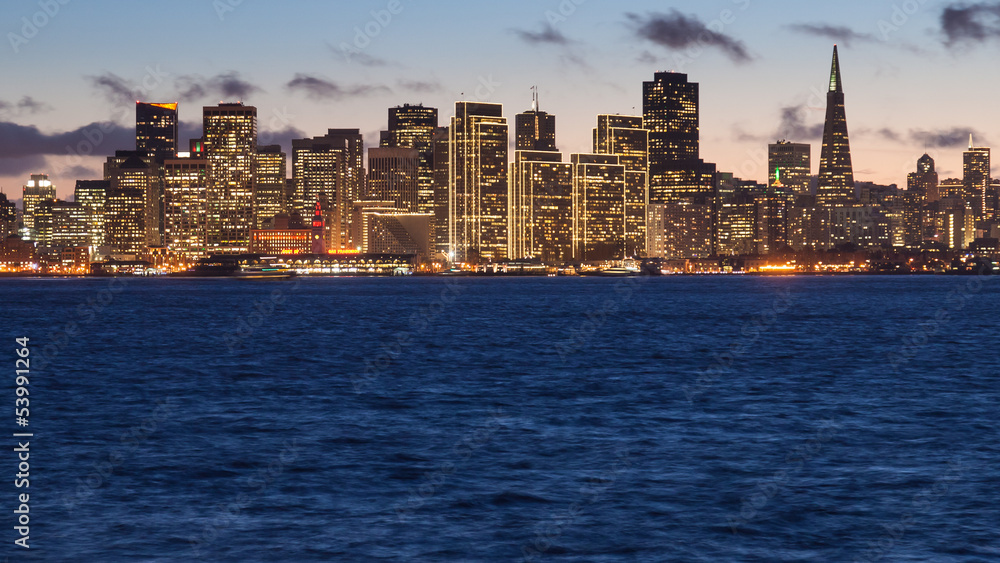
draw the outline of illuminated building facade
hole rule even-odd
[[[369,148],[368,187],[364,199],[373,200],[393,201],[395,207],[413,213],[420,211],[419,194],[420,152],[414,148],[379,148]]]
[[[777,179],[777,171],[780,170],[781,183],[796,196],[810,194],[811,164],[811,145],[804,143],[794,143],[782,140],[768,145],[768,164],[770,173],[768,184],[772,185]]]
[[[432,137],[433,149],[433,226],[433,242],[435,254],[448,255],[450,245],[449,232],[449,175],[450,171],[449,160],[449,127],[438,127],[434,132]]]
[[[328,129],[327,134],[322,138],[332,145],[344,151],[344,175],[345,196],[347,203],[345,210],[350,210],[350,202],[361,198],[364,191],[365,181],[364,158],[365,150],[363,136],[358,129]]]
[[[968,150],[963,153],[963,177],[964,197],[966,201],[973,209],[978,220],[985,220],[991,218],[994,210],[988,208],[988,193],[991,183],[990,160],[990,149],[986,147],[975,147],[971,136]]]
[[[538,258],[549,263],[563,263],[572,259],[573,245],[573,166],[569,163],[563,163],[561,152],[517,150],[511,168],[510,223],[510,244],[509,257],[513,259]]]
[[[625,219],[626,169],[617,155],[573,154],[571,158],[572,170],[572,195],[574,259],[585,261],[620,259],[625,257]]]
[[[159,225],[160,204],[158,166],[153,157],[144,151],[123,151],[116,151],[114,156],[108,157],[104,165],[104,179],[109,182],[109,187],[112,191],[117,190],[137,190],[142,193],[144,210],[140,224],[132,225],[132,229],[141,229],[144,234],[145,246],[157,246],[161,244]]]
[[[175,158],[178,148],[178,103],[149,103],[136,101],[136,150],[146,152],[154,158],[157,163],[162,163],[169,158]]]
[[[254,194],[257,133],[257,108],[237,102],[203,107],[204,156],[208,160],[210,174],[207,195],[206,244],[210,253],[245,253],[249,248],[250,232],[254,224]]]
[[[515,115],[515,150],[534,151],[557,151],[556,144],[556,133],[555,116],[539,110],[537,99],[537,93],[533,99],[532,110]]]
[[[351,217],[352,240],[355,241],[356,247],[363,251],[368,248],[368,236],[369,230],[368,221],[373,213],[382,212],[404,212],[396,207],[393,201],[366,200],[368,201],[354,201]]]
[[[457,102],[449,133],[449,253],[455,261],[475,263],[497,261],[507,258],[508,232],[508,124],[502,113],[502,105],[493,103],[469,102]]]
[[[383,147],[414,149],[418,151],[417,174],[417,207],[413,210],[422,213],[434,213],[434,134],[439,125],[438,108],[407,104],[389,109],[389,126]]]
[[[613,154],[619,156],[619,162],[626,167],[625,221],[626,234],[625,257],[636,257],[646,254],[646,207],[649,203],[649,131],[643,127],[643,118],[636,116],[608,115],[598,115],[598,127],[593,130],[593,149],[595,154]]]
[[[827,95],[827,106],[817,188],[817,201],[820,205],[831,206],[842,206],[855,202],[855,187],[845,107],[845,100],[837,47],[834,46],[833,57],[829,88]]]
[[[39,246],[60,247],[89,247],[91,241],[90,218],[87,208],[80,203],[57,200],[41,202],[36,223],[38,235],[38,241]]]
[[[903,204],[904,246],[911,248],[916,248],[929,236],[933,236],[933,232],[928,232],[926,226],[927,222],[926,205],[940,200],[938,175],[935,169],[935,162],[927,153],[918,159],[916,172],[908,174],[907,181],[907,189],[903,196]]]
[[[699,102],[699,84],[688,81],[687,74],[668,72],[656,72],[653,81],[643,82],[643,125],[649,132],[649,203],[671,203],[692,198],[701,204],[714,195],[717,183],[716,165],[700,160]]]
[[[104,245],[104,213],[107,196],[110,186],[110,182],[106,180],[77,180],[74,190],[74,200],[79,203],[85,208],[88,215],[87,221],[90,233],[89,246],[97,248]]]
[[[310,237],[310,252],[314,254],[325,254],[327,250],[325,238],[325,221],[321,204],[318,200],[315,205],[314,213],[311,224]]]
[[[395,212],[374,211],[365,214],[367,231],[365,253],[429,256],[431,251],[430,240],[432,214]]]
[[[17,230],[17,210],[15,204],[8,199],[5,193],[0,192],[0,240],[6,239],[10,234],[16,234]]]
[[[312,241],[312,229],[262,229],[252,231],[251,245],[252,253],[276,255],[283,254],[307,254],[311,252],[313,246]]]
[[[104,241],[110,248],[111,256],[117,259],[133,260],[141,259],[147,249],[145,228],[146,208],[146,190],[134,185],[140,182],[129,174],[125,174],[111,181],[104,209]]]
[[[667,204],[651,204],[648,208],[648,223],[654,231],[649,240],[655,245],[650,250],[650,256],[655,258],[676,259],[707,258],[713,255],[713,240],[710,204],[700,204],[688,201]]]
[[[718,212],[717,237],[718,254],[728,256],[735,256],[756,254],[758,250],[759,232],[758,207],[758,197],[752,194],[737,194],[720,205]]]
[[[349,179],[347,163],[350,156],[344,141],[325,137],[292,140],[292,173],[295,184],[295,190],[293,210],[303,218],[312,217],[316,202],[320,202],[324,214],[325,234],[325,244],[328,250],[354,249],[350,229],[350,212],[354,200],[347,187]]]
[[[207,254],[207,226],[208,194],[210,178],[210,165],[208,160],[203,158],[178,158],[165,160],[165,245],[169,251],[189,259],[201,258]]]
[[[281,150],[281,145],[257,146],[256,174],[254,202],[255,206],[255,225],[258,229],[263,228],[264,223],[275,216],[287,211],[286,204],[287,154]]]
[[[23,187],[22,196],[23,213],[22,218],[23,229],[22,233],[24,240],[36,240],[35,225],[35,216],[39,205],[43,202],[56,200],[56,188],[51,182],[46,174],[33,174]]]

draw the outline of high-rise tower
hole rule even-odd
[[[975,147],[971,133],[967,152],[963,152],[963,174],[964,198],[974,210],[977,218],[981,220],[988,218],[987,205],[988,198],[987,193],[991,184],[990,163],[990,147]]]
[[[238,103],[222,103],[218,106],[203,107],[204,152],[210,167],[207,216],[206,243],[210,252],[221,253],[243,253],[249,251],[250,235],[254,218],[254,194],[257,135],[257,108]]]
[[[829,88],[827,95],[827,107],[817,189],[817,204],[831,206],[849,204],[855,200],[854,191],[854,179],[845,108],[845,101],[837,45],[834,46]]]
[[[178,145],[178,103],[148,103],[136,101],[136,150],[148,152],[160,165],[167,159],[175,158]]]
[[[507,259],[508,233],[508,124],[502,113],[502,105],[493,103],[457,101],[449,132],[449,251],[453,260],[475,263]]]

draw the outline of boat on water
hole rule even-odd
[[[232,277],[239,279],[261,280],[270,279],[287,279],[296,275],[295,270],[282,265],[255,264],[242,266],[232,274]]]
[[[608,277],[627,277],[636,276],[640,274],[639,270],[623,267],[609,267],[593,271],[588,275]]]

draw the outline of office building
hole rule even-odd
[[[39,205],[45,201],[53,201],[57,199],[56,188],[51,182],[46,174],[32,174],[27,183],[23,186],[22,197],[22,237],[26,240],[36,240],[35,225],[35,217]]]
[[[854,178],[845,108],[845,98],[837,47],[834,46],[833,57],[829,88],[827,95],[827,106],[817,188],[817,201],[820,205],[833,206],[849,205],[855,201],[855,193]]]
[[[206,256],[209,252],[207,246],[207,232],[208,198],[210,179],[210,165],[208,159],[188,157],[169,159],[164,163],[165,177],[165,232],[164,243],[169,251],[189,259],[196,259]]]
[[[508,234],[508,124],[502,113],[502,105],[493,103],[471,102],[457,102],[449,131],[449,254],[452,259],[461,262],[477,263],[499,261],[507,258]]]
[[[649,131],[643,127],[643,117],[616,115],[598,115],[598,125],[593,132],[593,149],[595,154],[611,154],[619,156],[619,161],[626,169],[625,219],[626,238],[624,254],[628,257],[640,257],[646,254],[646,208],[649,203]]]
[[[772,185],[777,179],[777,174],[779,170],[782,184],[795,195],[808,195],[810,191],[811,169],[811,145],[804,143],[795,143],[782,140],[768,145],[768,157],[769,175],[768,184]]]
[[[178,150],[178,103],[149,103],[136,101],[136,150],[145,152],[152,156],[157,163],[162,164],[166,159],[175,158]]]
[[[380,147],[368,149],[369,167],[367,193],[363,195],[365,200],[382,200],[393,201],[396,208],[412,213],[420,212],[419,197],[419,176],[420,152],[414,148],[386,148]]]
[[[584,261],[591,261],[620,259],[625,257],[626,245],[625,217],[626,169],[617,155],[573,154],[571,158],[572,170],[572,195],[574,259]]]
[[[993,211],[989,203],[988,193],[991,184],[990,161],[990,149],[986,147],[975,147],[971,134],[968,150],[963,153],[963,176],[964,198],[972,208],[978,220],[985,220],[990,219]]]
[[[561,153],[548,151],[517,150],[511,168],[510,231],[510,244],[509,257],[513,259],[537,258],[549,263],[565,263],[573,258],[572,167],[571,163],[563,163]]]
[[[207,196],[206,243],[209,253],[245,253],[249,251],[250,233],[254,225],[254,194],[257,135],[257,108],[237,102],[203,107],[204,157],[208,160],[210,175]]]
[[[389,109],[389,126],[384,143],[379,144],[384,147],[414,149],[418,150],[417,179],[417,210],[421,213],[434,213],[434,151],[433,138],[439,122],[437,108],[406,104]]]
[[[256,176],[254,201],[255,205],[255,227],[260,230],[266,222],[275,216],[287,211],[286,203],[287,155],[281,149],[280,145],[257,146]]]

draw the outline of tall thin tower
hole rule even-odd
[[[854,181],[845,108],[845,101],[837,45],[834,48],[829,90],[827,96],[827,109],[820,163],[817,193],[817,201],[820,205],[833,206],[853,203],[855,199],[854,192]]]

